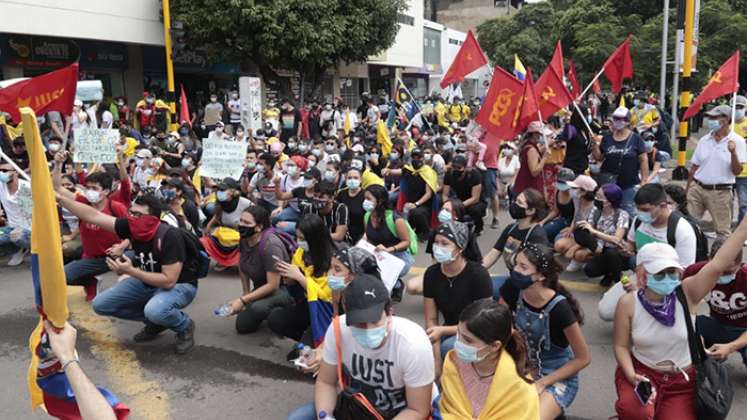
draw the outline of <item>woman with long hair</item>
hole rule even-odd
[[[274,309],[268,316],[268,326],[275,333],[316,348],[321,342],[332,317],[332,291],[327,283],[327,275],[334,250],[334,245],[324,222],[318,215],[310,214],[302,218],[297,225],[296,234],[298,246],[290,262],[278,261],[276,267],[295,301],[295,305]]]
[[[492,419],[539,420],[539,399],[527,368],[528,355],[525,340],[513,326],[513,316],[508,307],[490,298],[478,300],[466,306],[460,314],[454,351],[448,353],[444,361],[440,395],[433,403],[433,420],[450,419],[468,419],[487,420]]]
[[[227,267],[236,266],[240,261],[240,252],[239,248],[240,236],[238,229],[243,212],[252,206],[251,200],[241,196],[240,185],[234,178],[226,178],[217,185],[215,212],[203,231],[203,236],[200,240],[210,257],[215,263],[215,269],[219,271]]]
[[[563,414],[575,399],[579,385],[578,373],[591,363],[591,355],[581,328],[583,317],[579,303],[573,296],[558,280],[563,268],[555,261],[553,249],[544,245],[528,244],[516,255],[516,263],[507,282],[501,290],[501,297],[515,312],[515,326],[524,336],[528,345],[530,360],[533,366],[533,375],[540,400],[540,419],[545,420],[554,419]]]

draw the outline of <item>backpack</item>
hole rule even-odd
[[[274,234],[281,241],[289,255],[291,259],[292,258],[297,248],[297,244],[291,235],[275,228],[269,228],[264,230],[260,239],[259,245],[258,249],[261,255],[264,251],[265,246],[271,234]]]
[[[696,221],[689,216],[685,215],[678,211],[672,211],[667,222],[667,243],[673,247],[676,247],[676,231],[677,225],[680,219],[683,219],[688,222],[693,229],[696,237],[696,255],[695,262],[699,262],[708,260],[708,242],[706,237],[702,230]],[[636,230],[642,222],[637,217],[634,225]]]
[[[194,233],[182,228],[176,228],[165,223],[161,223],[158,228],[156,234],[156,246],[154,250],[160,255],[161,249],[161,245],[165,236],[170,229],[177,230],[185,245],[185,260],[183,263],[183,269],[189,270],[197,274],[197,279],[207,277],[209,271],[210,259],[199,239]]]
[[[406,225],[407,230],[410,244],[408,250],[411,255],[416,255],[418,252],[418,239],[417,235],[410,225],[407,220],[403,219]],[[392,234],[396,237],[398,237],[398,234],[394,218],[393,210],[386,210],[385,215],[385,220],[388,228]],[[371,212],[366,212],[364,216],[364,225],[367,225],[370,218]]]

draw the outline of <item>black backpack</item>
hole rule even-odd
[[[678,222],[681,218],[688,222],[693,229],[696,237],[696,255],[695,262],[699,262],[708,260],[708,241],[701,228],[693,218],[675,210],[670,215],[667,222],[667,243],[673,247],[676,247],[676,230]],[[637,230],[642,222],[638,219],[635,220],[635,227]]]
[[[196,235],[186,229],[174,227],[162,222],[159,226],[156,235],[156,246],[154,250],[160,255],[161,247],[162,242],[166,234],[171,228],[178,232],[185,244],[185,260],[182,269],[196,273],[198,279],[206,277],[209,271],[210,258],[205,249]]]

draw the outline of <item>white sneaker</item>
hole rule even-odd
[[[21,264],[24,260],[24,259],[28,252],[29,251],[25,249],[21,249],[14,254],[13,254],[7,264],[9,266],[17,266]]]
[[[585,264],[579,262],[575,260],[571,260],[570,262],[565,269],[565,271],[570,272],[574,272],[578,271],[583,268]]]

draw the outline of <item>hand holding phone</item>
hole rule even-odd
[[[638,382],[635,388],[635,392],[638,398],[642,405],[648,404],[651,397],[653,393],[653,387],[651,383],[647,378]]]

